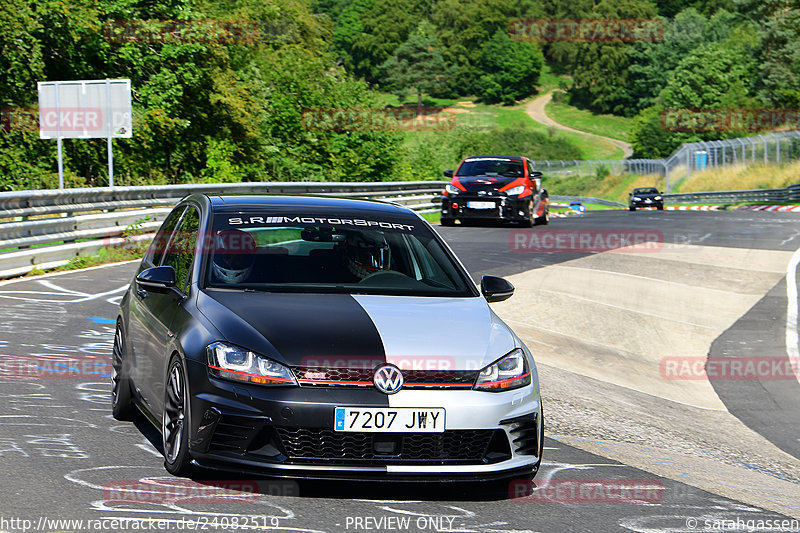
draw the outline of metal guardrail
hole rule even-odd
[[[704,202],[717,203],[739,203],[762,202],[770,204],[788,202],[800,202],[800,183],[781,189],[761,189],[730,191],[717,191],[686,193],[674,193],[662,195],[667,203],[700,203]]]
[[[124,244],[123,234],[129,226],[136,225],[143,239],[156,230],[175,204],[182,198],[193,193],[229,193],[310,194],[378,199],[402,204],[420,213],[438,211],[440,193],[446,181],[421,181],[415,182],[341,183],[294,182],[178,185],[0,192],[0,279],[26,274],[34,268],[49,269],[67,263],[72,257],[94,254],[105,246]]]
[[[554,202],[577,202],[601,205],[612,207],[627,207],[627,205],[623,203],[592,197],[571,196],[557,195],[550,195],[549,199]]]
[[[101,188],[8,192],[0,192],[0,279],[22,275],[37,267],[45,270],[67,263],[72,257],[94,254],[104,247],[125,244],[123,234],[129,226],[135,225],[140,233],[135,239],[149,239],[178,200],[191,193],[241,193],[310,194],[379,199],[399,203],[421,213],[438,211],[445,181],[421,181],[416,182],[342,183],[250,183]],[[784,189],[768,189],[665,194],[666,203],[728,202],[732,203],[755,202],[771,203],[800,201],[800,183]],[[591,197],[550,195],[551,201],[567,203],[577,201],[615,207],[626,207],[623,203]]]
[[[534,166],[549,176],[588,175],[595,174],[602,167],[615,174],[628,173],[640,175],[663,176],[665,181],[664,188],[666,192],[693,173],[716,167],[723,167],[735,165],[747,166],[757,164],[765,165],[788,163],[800,159],[800,131],[783,131],[754,136],[713,141],[705,141],[681,144],[669,157],[662,159],[586,160],[547,160],[533,161]]]

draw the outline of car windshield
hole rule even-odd
[[[652,188],[640,188],[633,191],[637,194],[658,194],[658,190],[655,188],[650,187]]]
[[[464,297],[477,295],[470,283],[429,229],[413,220],[383,221],[335,218],[266,216],[253,213],[234,217],[218,216],[209,244],[206,273],[206,287],[287,292],[333,292],[427,296]]]
[[[505,159],[487,158],[465,160],[456,172],[459,177],[478,176],[491,176],[520,177],[524,176],[523,163],[519,161]]]

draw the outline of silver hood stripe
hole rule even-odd
[[[516,347],[514,335],[510,330],[490,309],[483,297],[461,298],[410,297],[371,295],[352,295],[375,325],[384,347],[386,361],[404,369],[433,370],[478,370],[493,362]]]

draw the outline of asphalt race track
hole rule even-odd
[[[491,484],[422,485],[292,481],[204,472],[192,482],[171,476],[163,469],[158,434],[143,419],[125,424],[111,418],[108,369],[117,304],[137,265],[129,263],[0,284],[0,458],[4,477],[0,490],[0,531],[266,531],[335,532],[364,531],[553,532],[632,531],[636,532],[733,531],[800,531],[800,384],[793,376],[762,374],[756,379],[703,379],[665,374],[664,358],[742,359],[768,357],[778,362],[796,353],[796,281],[789,267],[800,245],[800,213],[608,211],[552,220],[549,226],[523,230],[505,227],[437,227],[475,277],[487,274],[508,276],[518,288],[514,297],[495,308],[527,342],[538,359],[546,420],[545,460],[534,488]],[[634,232],[659,237],[659,246],[647,250],[529,249],[528,244],[558,234]],[[32,359],[48,371],[34,379],[18,369]]]

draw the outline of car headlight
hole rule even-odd
[[[641,201],[641,198],[639,197],[634,196],[633,199],[633,200],[637,201]]]
[[[505,191],[507,195],[511,196],[512,195],[518,195],[523,193],[525,188],[523,184],[518,186],[514,187]]]
[[[235,381],[263,385],[280,386],[297,385],[296,379],[290,369],[281,364],[247,350],[222,342],[217,342],[207,346],[207,357],[209,373],[215,377]]]
[[[522,349],[517,348],[497,361],[481,370],[475,383],[473,388],[476,390],[481,390],[493,392],[500,392],[520,388],[531,384],[531,373],[526,359]]]
[[[659,201],[663,199],[662,198],[661,196],[655,196],[654,199]]]
[[[451,184],[447,184],[444,189],[450,194],[457,194],[461,191],[458,188]]]

